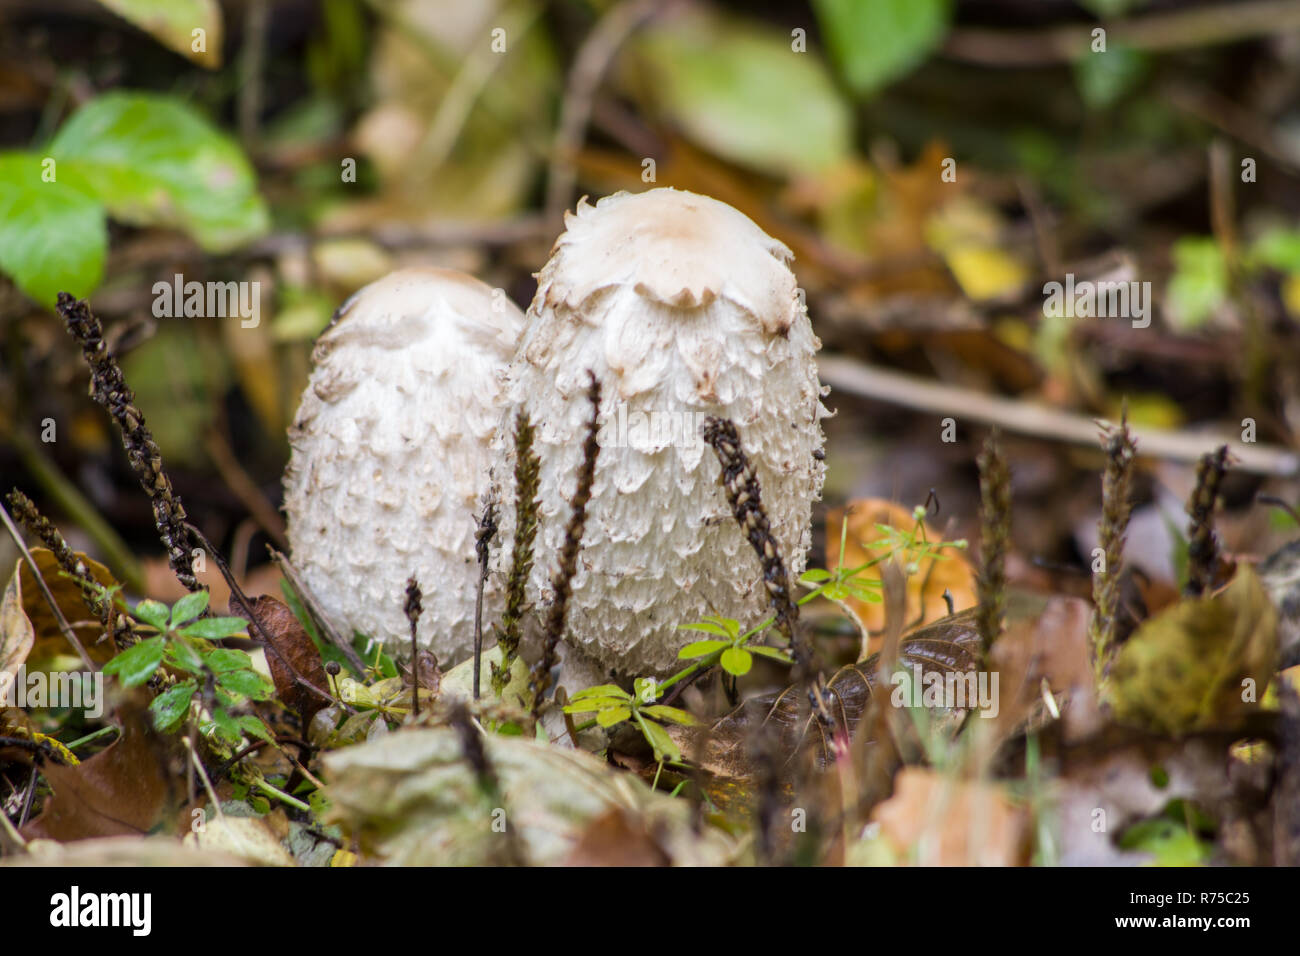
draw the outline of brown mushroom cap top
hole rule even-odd
[[[538,276],[547,304],[579,309],[590,297],[613,286],[631,286],[637,294],[655,303],[690,311],[710,305],[715,299],[724,298],[747,312],[771,334],[784,334],[793,318],[797,284],[789,265],[793,255],[785,245],[769,236],[741,212],[712,198],[671,188],[658,188],[641,193],[620,192],[599,200],[595,207],[582,200],[574,213],[566,214],[566,232],[557,240],[547,265]]]

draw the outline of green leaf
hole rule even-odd
[[[107,248],[106,218],[103,206],[94,196],[94,189],[73,171],[56,162],[54,168],[55,182],[42,181],[42,156],[25,153],[0,153],[0,270],[9,275],[27,296],[44,306],[53,307],[61,290],[82,298],[96,288],[102,278]]]
[[[574,701],[588,699],[594,697],[605,697],[616,698],[624,701],[631,700],[631,695],[615,684],[607,684],[584,689],[572,695],[569,700]]]
[[[1300,273],[1300,230],[1284,228],[1273,228],[1260,235],[1251,245],[1249,255],[1252,264],[1269,267],[1287,273]]]
[[[210,593],[205,589],[189,593],[176,602],[172,609],[170,619],[170,627],[174,629],[198,617],[207,609],[210,599]]]
[[[693,659],[703,657],[730,645],[730,641],[712,640],[703,640],[690,643],[681,648],[677,655],[679,659]]]
[[[153,600],[144,600],[138,603],[133,613],[137,618],[151,625],[161,631],[166,630],[171,610],[163,603]]]
[[[151,35],[163,46],[202,65],[214,68],[220,65],[222,44],[222,25],[221,12],[216,0],[98,0],[102,5]],[[205,33],[204,51],[195,51],[193,32],[201,28]]]
[[[641,713],[663,720],[685,725],[694,725],[699,722],[694,716],[685,710],[665,705],[651,705],[641,708]]]
[[[793,663],[793,660],[789,653],[780,649],[763,645],[749,645],[746,649],[751,653],[759,655],[788,664]]]
[[[563,708],[566,713],[586,713],[624,706],[628,704],[629,698],[615,698],[606,697],[602,698],[590,698],[570,703]]]
[[[237,144],[181,100],[164,95],[120,92],[101,95],[80,108],[64,125],[49,146],[50,155],[82,174],[115,217],[133,224],[171,225],[188,231],[207,252],[226,252],[265,233],[269,225],[268,211],[257,192],[253,170]]]
[[[215,707],[212,712],[213,722],[210,726],[215,730],[217,734],[231,744],[238,743],[242,738],[242,731],[238,721],[222,707]]]
[[[908,73],[942,42],[951,19],[951,3],[947,0],[813,0],[813,6],[833,60],[848,85],[859,94],[870,94]]]
[[[237,617],[203,618],[181,629],[178,633],[188,636],[210,640],[217,640],[236,635],[246,633],[249,625],[245,619]]]
[[[791,34],[742,20],[689,13],[648,27],[631,45],[646,76],[639,89],[691,139],[720,157],[775,175],[819,172],[848,158],[852,151],[852,117],[818,56],[793,52]]]
[[[125,687],[133,687],[145,683],[155,672],[162,661],[165,650],[164,638],[160,636],[143,640],[117,655],[105,664],[103,670],[106,674],[117,675]]]
[[[197,688],[196,682],[191,679],[170,688],[155,698],[150,704],[150,708],[156,728],[161,731],[167,731],[173,728],[188,714],[190,705]]]
[[[1118,44],[1111,44],[1105,52],[1090,52],[1074,61],[1075,80],[1085,104],[1092,109],[1103,109],[1112,105],[1137,86],[1147,72],[1148,60],[1142,53]]]
[[[218,648],[205,655],[204,661],[208,668],[217,673],[230,670],[251,669],[251,659],[247,653],[239,650],[228,648]]]
[[[270,698],[274,691],[273,685],[264,677],[251,670],[228,670],[217,673],[217,681],[219,685],[229,691],[240,694],[253,700],[264,700]]]
[[[602,727],[609,728],[630,718],[632,713],[631,709],[627,707],[617,707],[599,711],[596,719],[598,724]]]
[[[682,757],[680,750],[664,728],[658,724],[642,718],[638,714],[637,721],[647,742],[651,744],[657,761],[669,760],[673,762],[680,762]]]
[[[814,584],[831,579],[833,575],[828,570],[819,568],[810,568],[801,575],[800,580],[802,583]]]
[[[742,648],[732,647],[724,651],[720,658],[720,663],[723,669],[735,676],[742,676],[750,671],[752,664],[752,656],[749,651]]]
[[[246,732],[262,740],[273,743],[274,737],[263,721],[255,715],[245,715],[238,718],[237,724]]]
[[[870,583],[876,579],[851,579],[844,584],[844,588],[856,599],[868,603],[883,603],[883,593]]]
[[[1226,261],[1217,242],[1211,237],[1186,237],[1175,242],[1171,250],[1175,269],[1166,289],[1166,313],[1179,330],[1193,330],[1202,327],[1228,298],[1228,273]]]
[[[697,631],[716,635],[726,639],[728,643],[735,636],[727,629],[709,621],[703,621],[701,622],[678,626],[677,630]]]
[[[202,657],[185,639],[181,638],[168,642],[166,649],[166,657],[173,665],[182,670],[194,673],[200,672],[203,668],[204,664]]]

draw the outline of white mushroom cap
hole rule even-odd
[[[604,668],[625,674],[665,674],[679,667],[675,652],[693,636],[676,628],[715,613],[756,625],[768,609],[758,561],[734,522],[719,484],[718,461],[702,442],[699,429],[708,414],[734,419],[760,479],[773,530],[792,574],[802,571],[809,542],[811,503],[819,497],[823,477],[820,387],[813,355],[821,345],[814,336],[789,263],[791,252],[735,209],[708,197],[662,188],[638,194],[620,193],[576,209],[541,273],[525,333],[510,372],[509,399],[533,417],[541,463],[541,514],[533,581],[545,604],[550,598],[550,578],[563,536],[589,409],[584,395],[588,368],[604,382],[601,448],[567,627],[577,646]],[[508,434],[501,441],[506,463],[497,473],[509,497],[511,462]],[[513,512],[506,508],[502,539],[510,540]],[[499,568],[508,565],[508,547],[501,547]]]
[[[431,268],[399,270],[358,291],[342,308],[313,351],[315,367],[289,435],[293,453],[285,477],[285,503],[293,561],[317,599],[337,625],[384,641],[399,656],[409,654],[409,628],[404,611],[406,578],[415,573],[424,593],[419,639],[449,665],[471,651],[477,568],[475,550],[476,515],[488,486],[491,438],[502,414],[504,373],[523,326],[523,313],[500,292],[463,273]],[[494,590],[485,593],[485,619],[490,622],[499,613]]]

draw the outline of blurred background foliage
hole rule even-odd
[[[1296,326],[1300,314],[1300,3],[1263,0],[817,0],[791,3],[666,0],[7,0],[0,7],[0,308],[4,352],[0,460],[4,483],[31,490],[88,552],[117,557],[116,572],[166,598],[174,588],[153,543],[147,502],[135,490],[106,424],[85,399],[85,369],[50,308],[59,289],[92,297],[193,516],[232,553],[237,572],[267,573],[263,544],[284,542],[278,491],[289,425],[309,368],[311,342],[349,293],[397,266],[422,262],[471,270],[525,306],[548,250],[578,196],[668,185],[709,194],[736,206],[792,248],[816,327],[829,351],[967,388],[1047,403],[1089,415],[1114,415],[1125,398],[1135,422],[1177,429],[1258,419],[1260,440],[1294,447],[1300,412]],[[885,403],[836,396],[827,500],[870,494],[916,503],[937,486],[956,537],[974,530],[973,433],[941,445],[933,420]],[[1015,445],[1018,550],[1080,569],[1097,506],[1094,454],[1027,440]],[[1153,327],[1043,317],[1041,284],[1064,275],[1152,281],[1156,303]],[[1191,482],[1187,468],[1153,468],[1139,488],[1138,562],[1162,579],[1176,578],[1178,502]],[[261,320],[156,318],[152,286],[184,279],[259,282]],[[1261,551],[1268,520],[1247,512],[1224,529],[1232,546]],[[1243,475],[1229,500],[1248,504],[1263,482]]]

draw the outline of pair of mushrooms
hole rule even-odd
[[[755,624],[769,607],[759,565],[728,509],[715,457],[699,436],[706,415],[733,419],[758,473],[772,528],[793,575],[802,571],[809,543],[811,506],[822,488],[823,406],[814,355],[818,347],[790,264],[791,252],[740,212],[706,196],[661,188],[579,204],[539,275],[537,292],[526,315],[486,285],[463,273],[413,268],[391,274],[354,294],[315,346],[315,367],[290,434],[293,455],[284,481],[292,559],[320,604],[336,623],[385,642],[397,657],[409,654],[409,626],[403,611],[405,581],[414,572],[426,594],[418,638],[447,667],[471,654],[478,569],[475,551],[476,517],[491,483],[500,487],[500,529],[484,597],[484,636],[500,617],[513,533],[513,426],[518,410],[532,418],[540,464],[540,510],[530,593],[538,615],[551,599],[550,580],[564,535],[591,410],[587,398],[588,370],[603,382],[600,452],[566,625],[566,673],[658,677],[678,670],[677,650],[692,638],[678,627],[714,613]]]

